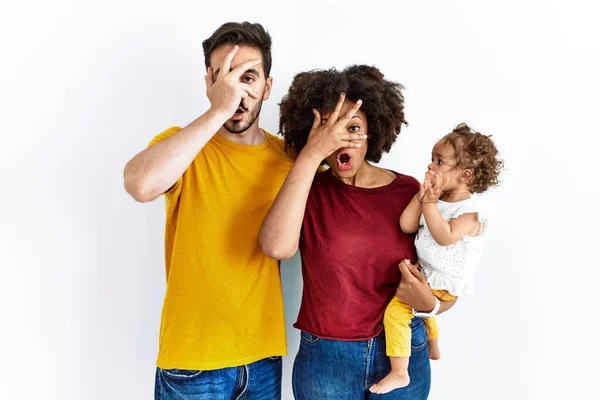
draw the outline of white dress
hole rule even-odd
[[[482,254],[483,237],[486,226],[486,221],[483,217],[475,199],[470,198],[465,200],[451,203],[438,200],[437,207],[443,219],[449,221],[466,213],[478,213],[478,217],[481,224],[478,236],[466,236],[457,242],[448,246],[442,246],[436,243],[428,228],[423,214],[420,219],[420,227],[416,236],[415,243],[421,269],[427,279],[430,286],[433,290],[445,290],[456,297],[473,294],[474,290],[474,276]]]

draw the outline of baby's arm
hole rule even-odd
[[[419,227],[419,220],[422,213],[421,208],[421,204],[418,200],[417,196],[420,194],[416,194],[412,199],[409,204],[402,213],[399,221],[402,232],[407,234],[411,234],[417,231]]]
[[[423,203],[422,207],[422,211],[428,227],[434,240],[441,246],[448,246],[459,241],[470,233],[476,233],[479,228],[478,213],[467,213],[463,214],[458,217],[447,222],[441,216],[435,203]]]
[[[399,221],[402,232],[409,234],[415,233],[419,228],[419,222],[422,212],[421,203],[426,192],[430,186],[427,177],[424,182],[420,185],[419,192],[414,196],[409,204],[402,213]]]

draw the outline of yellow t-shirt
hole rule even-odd
[[[168,369],[210,370],[247,364],[267,357],[287,354],[286,345],[284,310],[278,261],[268,258],[261,250],[258,238],[261,224],[293,164],[293,157],[284,152],[282,140],[265,132],[266,139],[262,144],[250,146],[234,143],[216,134],[205,146],[182,176],[166,194],[165,254],[167,283],[161,322],[158,367]],[[173,127],[156,136],[150,146],[180,131],[180,127]]]

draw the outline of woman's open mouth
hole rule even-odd
[[[342,151],[337,154],[337,166],[340,171],[347,171],[351,169],[352,167],[352,159],[351,155],[347,152],[346,151]]]

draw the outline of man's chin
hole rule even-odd
[[[245,132],[251,126],[245,121],[234,121],[228,120],[224,125],[224,127],[229,133],[234,134],[241,134]]]

